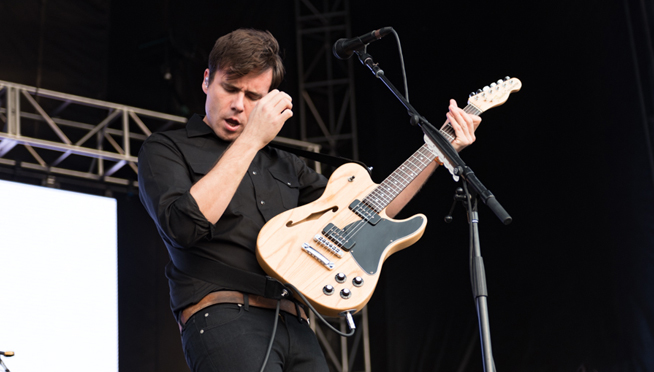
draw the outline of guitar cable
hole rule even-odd
[[[289,283],[284,284],[293,290],[304,302],[311,310],[316,316],[319,319],[328,327],[333,331],[341,336],[345,337],[349,337],[355,334],[355,328],[351,328],[349,333],[344,333],[338,330],[326,321],[317,311],[310,303],[306,298],[296,287]],[[271,336],[260,372],[264,372],[266,365],[270,355],[276,334],[280,315],[280,308],[281,300],[277,300],[277,303],[275,313],[275,319]]]
[[[353,336],[356,330],[355,328],[351,328],[349,333],[344,333],[338,330],[326,321],[322,315],[318,313],[318,312],[310,303],[306,298],[296,287],[289,283],[285,283],[284,285],[292,289],[303,301],[311,310],[316,316],[319,319],[329,328],[340,336],[347,337]]]
[[[260,372],[263,372],[264,370],[270,355],[276,334],[277,329],[278,325],[278,321],[280,316],[280,308],[281,300],[277,300],[275,315],[275,319],[272,333],[271,337],[265,356]]]
[[[391,29],[391,31],[394,35],[396,40],[401,67],[401,73],[403,78],[403,82],[405,91],[405,98],[408,103],[409,101],[409,92],[404,61],[404,57],[403,55],[402,48],[399,36],[397,32],[393,29]]]

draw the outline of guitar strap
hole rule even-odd
[[[344,164],[349,163],[356,163],[362,166],[370,173],[372,168],[367,167],[363,162],[346,158],[324,154],[300,149],[276,143],[270,142],[269,146],[294,154],[298,156],[336,167],[336,168]]]
[[[288,298],[288,295],[283,296],[283,293],[292,293],[282,283],[271,277],[245,271],[226,264],[219,261],[210,260],[191,254],[184,256],[184,260],[180,260],[174,264],[179,270],[189,275],[219,286],[230,289],[274,299]],[[215,274],[220,272],[220,276]]]

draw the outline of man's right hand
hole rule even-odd
[[[264,147],[276,137],[281,130],[284,124],[289,118],[293,116],[292,107],[292,100],[291,96],[284,92],[275,89],[259,100],[250,113],[248,120],[242,133],[239,139],[243,141],[252,142],[252,145],[259,149]]]

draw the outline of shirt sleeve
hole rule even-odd
[[[322,195],[325,189],[327,182],[327,178],[321,174],[318,173],[307,165],[306,163],[296,156],[293,156],[294,161],[297,172],[300,188],[300,194],[298,202],[298,205],[303,205],[314,201]]]
[[[180,151],[171,140],[163,136],[153,134],[145,141],[140,150],[138,167],[139,195],[142,202],[149,214],[153,219],[163,240],[170,246],[182,249],[191,247],[199,240],[205,238],[210,239],[216,227],[208,221],[200,211],[196,202],[189,192],[193,183],[189,169]]]

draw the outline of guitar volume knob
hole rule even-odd
[[[347,299],[351,297],[351,293],[352,294],[350,290],[346,288],[345,288],[340,291],[340,294],[343,299]]]
[[[327,295],[332,295],[334,292],[334,287],[331,285],[325,285],[323,288],[323,293]]]
[[[340,283],[344,283],[347,277],[346,276],[344,273],[337,273],[335,276],[335,278],[336,282]]]
[[[357,287],[361,287],[363,285],[364,281],[362,277],[358,276],[352,280],[353,285]]]

